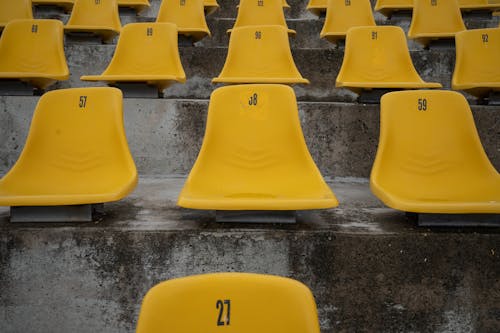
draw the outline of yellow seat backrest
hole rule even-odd
[[[500,213],[500,176],[488,159],[481,144],[470,108],[465,98],[460,93],[449,91],[432,91],[420,90],[414,91],[395,92],[384,95],[381,100],[381,117],[380,140],[376,157],[371,176],[371,189],[384,203],[393,208],[418,213]]]
[[[171,23],[132,23],[124,26],[113,57],[108,67],[103,73],[103,75],[172,75],[185,80],[185,74],[180,60],[177,39],[177,29],[175,25]]]
[[[429,37],[434,38],[449,37],[453,37],[457,32],[467,30],[463,22],[458,0],[414,0],[414,5],[412,19],[408,34],[409,38],[422,38]],[[427,42],[423,41],[425,45]]]
[[[237,17],[233,28],[245,26],[272,25],[280,25],[288,29],[283,10],[283,4],[282,0],[241,0],[239,4]]]
[[[41,97],[35,111],[26,143],[18,160],[14,166],[0,182],[0,205],[14,206],[69,205],[99,203],[121,199],[133,190],[137,182],[137,172],[128,148],[123,125],[123,111],[121,91],[115,88],[99,87],[101,88],[77,88],[50,91]]]
[[[211,96],[205,137],[197,160],[180,195],[178,204],[183,207],[199,209],[260,210],[288,210],[330,208],[339,204],[324,181],[308,151],[302,132],[297,109],[295,94],[292,88],[285,85],[253,84],[251,85],[234,85],[216,89]]]
[[[0,0],[0,30],[10,21],[16,19],[33,19],[32,6],[31,0]]]
[[[315,302],[312,294],[306,286],[295,280],[274,276],[243,273],[217,273],[173,279],[159,284],[148,291],[142,303],[136,333],[153,333],[168,332],[185,333],[202,332],[275,333],[320,333]]]
[[[492,29],[477,29],[460,32],[456,34],[456,59],[452,82],[453,89],[462,89],[466,90],[483,87],[494,86],[500,89],[500,28],[494,28]],[[481,94],[481,89],[476,92]]]
[[[329,36],[346,36],[348,28],[359,26],[376,26],[372,11],[370,0],[328,0],[328,5],[325,22],[321,32],[321,37],[330,39]]]
[[[74,6],[70,17],[65,27],[80,27],[101,29],[103,28],[116,31],[120,31],[121,27],[121,23],[119,15],[117,0],[75,0]]]
[[[38,87],[44,89],[49,83],[44,80],[37,82],[37,77],[44,78],[52,78],[56,80],[65,80],[69,78],[69,72],[65,57],[63,41],[63,26],[60,20],[16,20],[11,22],[6,26],[0,39],[0,78],[16,78],[16,76],[23,79],[33,79],[33,84]]]
[[[204,4],[203,0],[163,0],[161,4],[156,22],[165,22],[177,24],[178,32],[181,34],[193,36],[194,40],[199,40],[208,34],[210,37],[210,32],[206,23],[204,12]]]
[[[308,83],[308,81],[302,77],[295,65],[290,48],[289,39],[287,29],[282,26],[272,25],[274,26],[251,26],[241,27],[233,29],[230,37],[228,53],[225,64],[219,76],[212,81],[214,82],[247,83]]]
[[[423,83],[412,62],[408,48],[404,32],[400,27],[392,26],[375,26],[371,27],[355,27],[348,30],[346,41],[345,53],[341,69],[337,78],[337,86],[342,86],[343,83],[349,82],[356,83],[356,82],[375,83],[381,82],[404,83]]]

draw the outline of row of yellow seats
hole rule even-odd
[[[336,86],[350,89],[358,93],[363,89],[383,88],[402,89],[442,87],[439,83],[427,83],[422,80],[413,65],[402,28],[390,26],[352,28],[348,31],[344,60],[336,81]],[[126,26],[120,38],[114,55],[107,69],[100,75],[82,76],[83,81],[104,81],[110,84],[121,82],[141,82],[158,87],[160,92],[173,82],[185,82],[186,78],[179,56],[176,27],[168,23],[134,23]],[[0,40],[0,79],[16,79],[28,82],[38,88],[44,89],[57,80],[65,80],[70,77],[65,58],[62,39],[62,23],[56,20],[20,20],[10,22]],[[250,27],[233,28],[226,62],[219,76],[212,81],[216,83],[309,83],[308,79],[303,78],[295,65],[290,49],[287,30],[281,26]],[[452,87],[457,90],[464,90],[481,97],[492,91],[500,90],[500,67],[497,62],[500,57],[500,29],[479,29],[457,33],[457,55]]]
[[[210,99],[205,136],[200,152],[179,196],[178,205],[185,208],[215,210],[300,210],[332,208],[338,206],[338,201],[322,177],[309,152],[302,133],[294,91],[287,85],[257,84],[226,86],[215,90]],[[387,93],[381,99],[381,114],[380,141],[370,180],[372,192],[391,208],[419,213],[500,213],[500,175],[490,162],[482,147],[468,103],[461,94],[449,91],[418,90]],[[17,162],[0,181],[0,206],[43,206],[93,204],[118,200],[129,194],[137,184],[137,171],[129,150],[123,126],[122,95],[117,88],[80,88],[52,91],[42,96],[35,111],[26,143]]]
[[[11,20],[18,19],[32,19],[33,15],[32,6],[55,6],[63,8],[66,12],[71,12],[75,4],[78,0],[18,0],[14,1],[10,0],[0,0],[0,29]],[[116,0],[116,2],[119,7],[132,8],[139,12],[140,12],[150,7],[149,0]],[[96,3],[101,1],[92,0]],[[218,7],[217,3],[213,0],[217,6]],[[206,6],[211,5],[207,3]]]
[[[375,10],[388,17],[392,16],[393,12],[404,11],[412,11],[418,2],[425,2],[435,5],[448,4],[452,3],[453,5],[457,4],[461,11],[488,11],[492,12],[500,10],[500,1],[496,0],[418,0],[377,0],[375,7]],[[332,0],[309,0],[308,4],[306,8],[312,13],[318,16],[324,15]],[[347,6],[347,4],[354,4],[360,0],[343,0]]]
[[[410,27],[408,33],[408,37],[426,46],[433,40],[454,38],[457,33],[466,30],[458,5],[455,1],[436,1],[435,5],[431,0],[416,0],[413,10],[413,15]],[[326,12],[326,18],[320,36],[334,43],[345,38],[348,30],[353,27],[362,26],[376,26],[371,6],[370,0],[329,0]],[[500,8],[500,4],[496,6]]]
[[[89,32],[96,34],[102,37],[103,41],[107,42],[111,40],[120,33],[122,27],[119,15],[117,0],[75,0],[71,15],[63,30],[70,33]],[[206,23],[204,11],[210,4],[206,4],[203,0],[164,0],[161,5],[156,22],[164,22],[173,23],[177,25],[179,33],[191,37],[196,41],[211,34]],[[0,0],[0,29],[9,22],[15,19],[32,19],[31,6],[31,0]],[[212,6],[218,6],[216,3]]]
[[[120,33],[121,24],[118,12],[120,1],[112,0],[74,0],[74,7],[70,18],[64,29],[69,32],[92,32],[102,36],[104,41],[108,41]],[[206,24],[205,15],[219,6],[215,0],[184,0],[180,1],[174,0],[164,0],[161,4],[156,22],[165,22],[177,24],[179,33],[190,37],[197,41],[211,34]],[[237,19],[234,27],[249,25],[271,25],[275,24],[287,26],[282,8],[289,6],[285,0],[262,0],[258,1],[248,0],[241,0]],[[17,1],[5,0],[0,0],[0,30],[10,21],[16,19],[33,19],[31,0],[21,0]],[[139,1],[128,1],[128,5],[138,5]],[[144,0],[144,6],[149,5],[148,0]],[[56,2],[47,0],[43,3],[52,3]]]

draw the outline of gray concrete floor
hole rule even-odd
[[[215,223],[215,211],[183,209],[177,206],[176,201],[186,178],[160,177],[141,177],[138,186],[132,194],[121,201],[105,204],[103,215],[98,217],[97,221],[90,223],[45,223],[41,224],[25,223],[9,223],[9,207],[0,207],[0,230],[49,227],[78,229],[79,228],[95,228],[109,230],[134,231],[180,231],[184,230],[213,232],[218,230],[249,231],[277,229],[295,231],[325,231],[345,233],[375,235],[409,233],[424,233],[430,230],[426,228],[418,228],[413,221],[408,221],[404,213],[392,209],[385,206],[370,192],[368,179],[348,178],[338,178],[328,182],[340,202],[339,206],[334,209],[303,211],[297,212],[297,224],[265,224],[235,223]],[[495,229],[487,231],[495,233]]]

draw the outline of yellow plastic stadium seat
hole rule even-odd
[[[480,10],[493,12],[497,10],[500,10],[500,3],[497,4],[491,3],[487,0],[459,0],[459,4],[462,11],[469,11]]]
[[[219,6],[216,0],[204,0],[204,9],[205,15],[209,15],[216,11],[219,7]]]
[[[212,94],[210,101],[206,131],[200,153],[179,197],[178,205],[185,208],[219,210],[298,210],[332,208],[337,206],[338,202],[319,172],[307,148],[302,132],[298,115],[297,104],[293,89],[287,85],[256,84],[228,86],[216,89]]]
[[[72,9],[74,4],[74,0],[32,0],[33,5],[46,5],[57,6],[63,8],[66,12],[70,12]]]
[[[308,4],[306,8],[310,12],[315,15],[320,16],[326,12],[327,10],[328,4],[328,0],[309,0]]]
[[[16,20],[11,22],[6,26],[0,39],[0,79],[5,80],[20,80],[28,83],[40,89],[44,89],[59,80],[67,80],[69,77],[69,72],[65,57],[63,41],[63,24],[58,20]]]
[[[373,15],[370,0],[328,0],[328,7],[324,24],[320,34],[321,38],[325,38],[334,44],[339,40],[344,40],[349,28],[359,26],[375,26],[376,24]]]
[[[295,35],[295,31],[288,28],[285,18],[282,0],[240,0],[240,3],[238,7],[238,14],[233,29],[239,27],[250,26],[275,25],[279,25],[285,27],[290,35]]]
[[[13,20],[18,19],[33,19],[32,6],[31,0],[0,0],[0,32],[4,28],[7,23]]]
[[[225,64],[219,76],[213,79],[212,82],[235,83],[283,83],[288,84],[301,83],[309,84],[308,80],[302,77],[295,65],[290,48],[287,29],[281,26],[263,26],[257,27],[248,26],[233,29],[230,37],[228,53]]]
[[[111,40],[120,33],[121,27],[121,23],[119,15],[118,6],[116,0],[76,0],[70,17],[65,27],[65,32],[78,33],[93,33],[100,36],[106,42]]]
[[[211,36],[210,32],[206,23],[204,12],[204,5],[203,0],[163,0],[160,7],[157,22],[167,22],[176,24],[178,29],[178,33],[192,38],[195,42],[200,40],[207,36]]]
[[[150,6],[149,0],[117,0],[118,6],[121,7],[125,7],[132,8],[138,13],[149,8]]]
[[[349,29],[346,40],[345,53],[341,69],[336,80],[336,87],[347,88],[359,94],[361,90],[378,89],[404,89],[427,88],[441,88],[442,84],[425,82],[420,77],[412,63],[404,32],[400,27],[392,26],[376,26],[372,27],[356,27]]]
[[[392,208],[404,211],[419,213],[467,214],[478,213],[500,213],[500,175],[491,164],[481,144],[470,108],[465,98],[460,93],[449,91],[405,91],[386,94],[381,98],[381,117],[380,140],[374,165],[371,174],[370,183],[372,192],[387,205]]]
[[[161,333],[166,332],[185,333],[222,331],[244,333],[276,333],[280,332],[295,333],[320,333],[315,300],[308,287],[298,281],[282,277],[267,275],[243,273],[216,273],[174,279],[163,282],[153,287],[145,296],[142,303],[136,333]]]
[[[463,90],[478,97],[484,97],[491,91],[500,91],[500,28],[492,29],[477,29],[460,32],[456,36],[456,59],[455,68],[452,81],[452,88],[456,90]]]
[[[137,181],[137,172],[128,148],[123,125],[122,96],[120,89],[106,87],[98,88],[77,88],[50,91],[41,97],[35,111],[25,146],[18,160],[11,170],[0,181],[0,206],[51,206],[101,203],[118,200],[126,196],[135,188]]]
[[[414,6],[412,20],[408,33],[408,37],[426,46],[433,40],[440,39],[450,39],[454,38],[455,34],[460,31],[467,30],[463,22],[459,6],[457,0],[414,0]]]
[[[80,80],[87,81],[105,81],[111,84],[119,82],[144,82],[150,85],[157,86],[160,92],[174,82],[186,82],[186,77],[179,56],[177,36],[177,29],[175,25],[171,23],[131,23],[124,27],[121,34],[113,57],[108,67],[101,75],[91,76],[82,76]]]
[[[397,11],[412,11],[413,9],[413,0],[377,0],[375,7],[375,10],[379,12],[385,16],[388,17],[392,16],[393,13]]]

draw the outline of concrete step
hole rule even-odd
[[[80,224],[13,224],[8,222],[8,210],[0,207],[0,316],[2,332],[134,332],[141,301],[147,290],[160,281],[195,274],[225,271],[241,271],[280,275],[298,279],[310,287],[317,301],[321,332],[498,332],[500,328],[499,304],[500,300],[500,234],[498,229],[423,229],[406,220],[404,213],[387,208],[371,195],[366,182],[337,179],[331,184],[341,203],[338,209],[302,212],[296,225],[242,224],[218,224],[214,222],[214,212],[181,209],[174,205],[184,179],[160,178],[143,178],[134,194],[119,202],[105,205],[105,213],[96,223]]]
[[[129,146],[141,175],[187,175],[195,161],[203,139],[208,104],[207,100],[126,99],[124,101],[124,117]],[[379,128],[379,107],[372,105],[337,103],[299,103],[300,117],[305,138],[314,160],[325,177],[369,177],[378,144]],[[0,97],[0,177],[15,163],[23,147],[31,119],[38,97]],[[480,106],[473,106],[473,112],[477,128],[486,152],[496,169],[500,171],[500,107]]]
[[[296,65],[303,76],[310,80],[311,84],[294,86],[299,100],[308,101],[330,101],[351,102],[356,101],[357,96],[348,90],[335,88],[335,81],[342,64],[344,49],[294,49],[292,52]],[[207,99],[215,88],[221,85],[214,85],[210,82],[214,77],[218,76],[224,64],[227,53],[227,48],[181,47],[180,52],[181,59],[187,76],[187,82],[183,84],[176,84],[168,88],[165,92],[165,97],[169,98],[192,99]],[[95,83],[80,81],[81,75],[99,74],[104,71],[112,57],[115,45],[71,43],[66,45],[65,49],[71,75],[70,79],[53,85],[50,89],[91,86],[103,86],[105,83]],[[450,87],[455,59],[455,49],[434,49],[432,50],[413,50],[411,54],[414,64],[422,78],[427,81],[440,82],[446,87]]]

